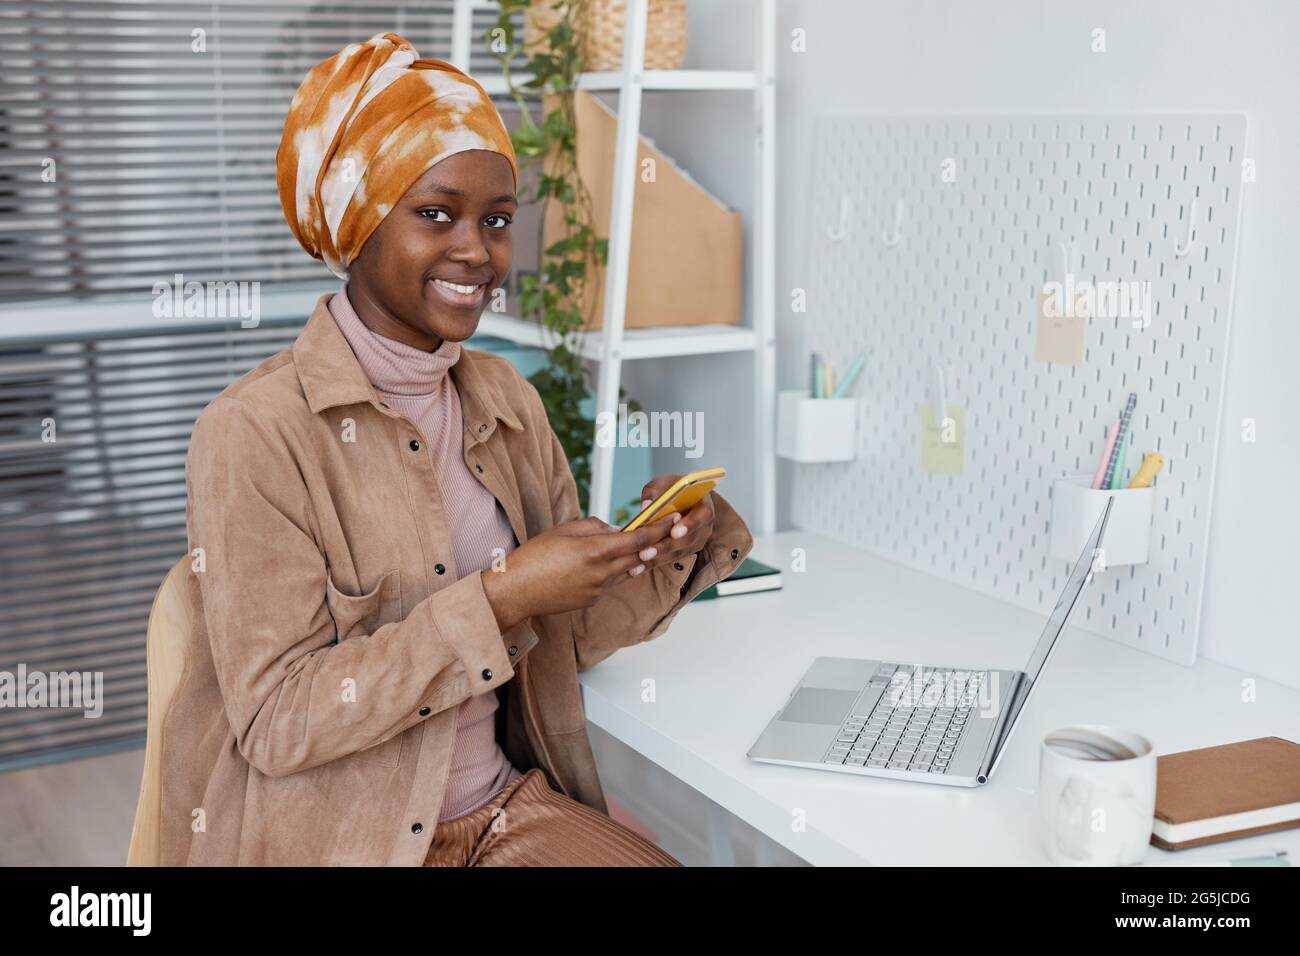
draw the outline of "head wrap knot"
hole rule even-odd
[[[276,160],[277,185],[284,214],[299,243],[342,279],[367,239],[409,188],[432,166],[453,153],[474,149],[498,152],[509,160],[517,191],[518,167],[510,136],[491,98],[476,81],[447,61],[420,58],[409,42],[391,32],[349,46],[311,69],[292,100]]]

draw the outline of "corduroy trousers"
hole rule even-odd
[[[552,789],[542,771],[534,767],[505,786],[489,803],[463,816],[437,824],[424,866],[516,866],[521,867],[622,866],[681,866],[677,860],[620,823]]]

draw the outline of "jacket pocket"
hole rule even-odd
[[[327,575],[327,605],[330,614],[335,623],[337,639],[341,641],[352,637],[371,633],[383,624],[401,619],[400,573],[396,568],[384,574],[376,586],[369,592],[359,595],[350,595],[340,590],[333,581],[332,576]]]
[[[400,570],[394,569],[385,573],[376,586],[369,592],[359,595],[348,594],[339,589],[328,574],[326,602],[329,612],[335,624],[337,641],[370,634],[384,624],[402,619]],[[354,753],[351,758],[364,763],[393,768],[399,766],[405,731],[385,741]]]

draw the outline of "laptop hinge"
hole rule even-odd
[[[1024,702],[1023,697],[1026,684],[1024,672],[1016,672],[1013,686],[1008,705],[1000,713],[977,771],[976,779],[981,784],[987,781],[1015,722],[1015,717]]]

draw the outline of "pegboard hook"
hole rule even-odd
[[[1185,241],[1181,243],[1175,242],[1174,252],[1177,257],[1184,257],[1190,252],[1194,243],[1196,230],[1195,226],[1198,208],[1198,196],[1193,195],[1188,214]]]
[[[892,233],[888,232],[882,233],[882,240],[885,245],[891,247],[897,245],[901,238],[901,227],[904,215],[904,200],[900,197],[896,200],[894,222]]]
[[[839,242],[848,237],[848,223],[850,203],[849,197],[846,192],[841,198],[839,221],[838,225],[828,227],[827,234],[832,241]]]
[[[1071,273],[1072,245],[1062,240],[1057,240],[1056,244],[1060,253],[1061,263],[1059,276],[1064,285]]]
[[[931,364],[933,373],[932,386],[932,414],[935,426],[939,428],[943,427],[947,411],[948,396],[947,395],[946,368],[936,360],[932,359]]]

